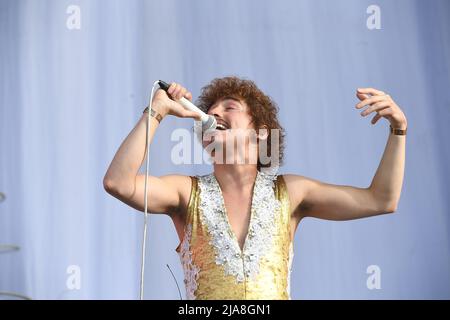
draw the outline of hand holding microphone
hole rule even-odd
[[[154,96],[152,104],[152,108],[163,116],[168,114],[184,118],[193,118],[202,121],[202,125],[203,131],[216,129],[216,121],[214,117],[206,114],[192,103],[192,95],[186,88],[176,83],[167,84],[167,83],[159,79],[159,85],[162,90],[157,90]]]

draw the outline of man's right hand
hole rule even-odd
[[[163,89],[158,89],[154,95],[152,104],[152,108],[163,116],[172,115],[183,118],[193,118],[200,121],[200,116],[197,112],[191,111],[187,109],[182,105],[176,101],[183,97],[192,102],[192,94],[185,88],[179,84],[175,83],[171,83],[167,93]]]

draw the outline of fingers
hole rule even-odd
[[[376,95],[378,96],[372,96],[365,99],[359,102],[355,107],[358,109],[359,109],[367,105],[370,105],[377,102],[386,100],[386,96],[380,96]]]
[[[385,108],[381,110],[376,113],[382,117],[384,117],[392,115],[393,112],[391,108]]]
[[[371,123],[374,124],[381,118],[384,117],[388,116],[392,114],[392,109],[388,107],[386,107],[376,112],[378,113],[372,118]]]
[[[386,94],[382,91],[372,88],[359,88],[358,87],[357,92],[365,94],[376,95],[384,95]]]
[[[367,105],[367,108],[361,112],[361,116],[366,116],[372,113],[376,113],[373,117],[371,121],[372,124],[378,123],[379,119],[384,118],[388,119],[391,124],[395,123],[396,126],[402,126],[406,127],[406,119],[402,111],[391,97],[383,91],[372,88],[357,88],[356,95],[361,101],[355,105],[355,109],[360,109]]]
[[[179,94],[182,87],[176,83],[172,82],[169,87],[168,92],[173,100],[179,100]]]
[[[373,124],[375,124],[382,116],[377,113],[372,119],[371,122]]]
[[[358,99],[362,101],[363,100],[368,99],[366,98],[370,98],[370,95],[369,94],[365,94],[357,92],[356,95]]]
[[[173,82],[169,87],[168,92],[173,100],[179,100],[183,97],[187,98],[188,100],[192,100],[192,94],[185,88],[179,84]]]
[[[366,116],[374,112],[376,112],[375,116],[372,118],[371,123],[374,124],[387,113],[389,112],[390,102],[390,97],[382,91],[372,88],[358,88],[356,92],[356,96],[361,101],[355,105],[355,109],[360,109],[366,106],[370,106],[360,113],[362,117]]]
[[[192,111],[185,110],[182,115],[183,117],[192,118],[196,120],[201,120],[201,117],[199,113]]]
[[[390,105],[389,101],[383,101],[373,104],[366,109],[362,112],[361,111],[361,116],[366,116],[375,111],[379,111],[385,108],[388,108]]]

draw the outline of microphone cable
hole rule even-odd
[[[144,189],[144,213],[143,236],[142,240],[141,263],[140,288],[140,300],[143,300],[144,296],[144,283],[145,267],[146,245],[147,235],[148,201],[148,195],[147,197],[148,189],[148,183],[149,161],[149,151],[150,141],[149,137],[150,129],[150,117],[151,111],[150,109],[147,116],[146,137],[146,164],[145,168]],[[159,83],[159,81],[154,81],[150,97],[149,108],[152,109],[152,102],[154,94],[155,88]]]

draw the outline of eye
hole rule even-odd
[[[241,107],[239,105],[233,104],[229,104],[226,108],[226,110],[241,110]]]

